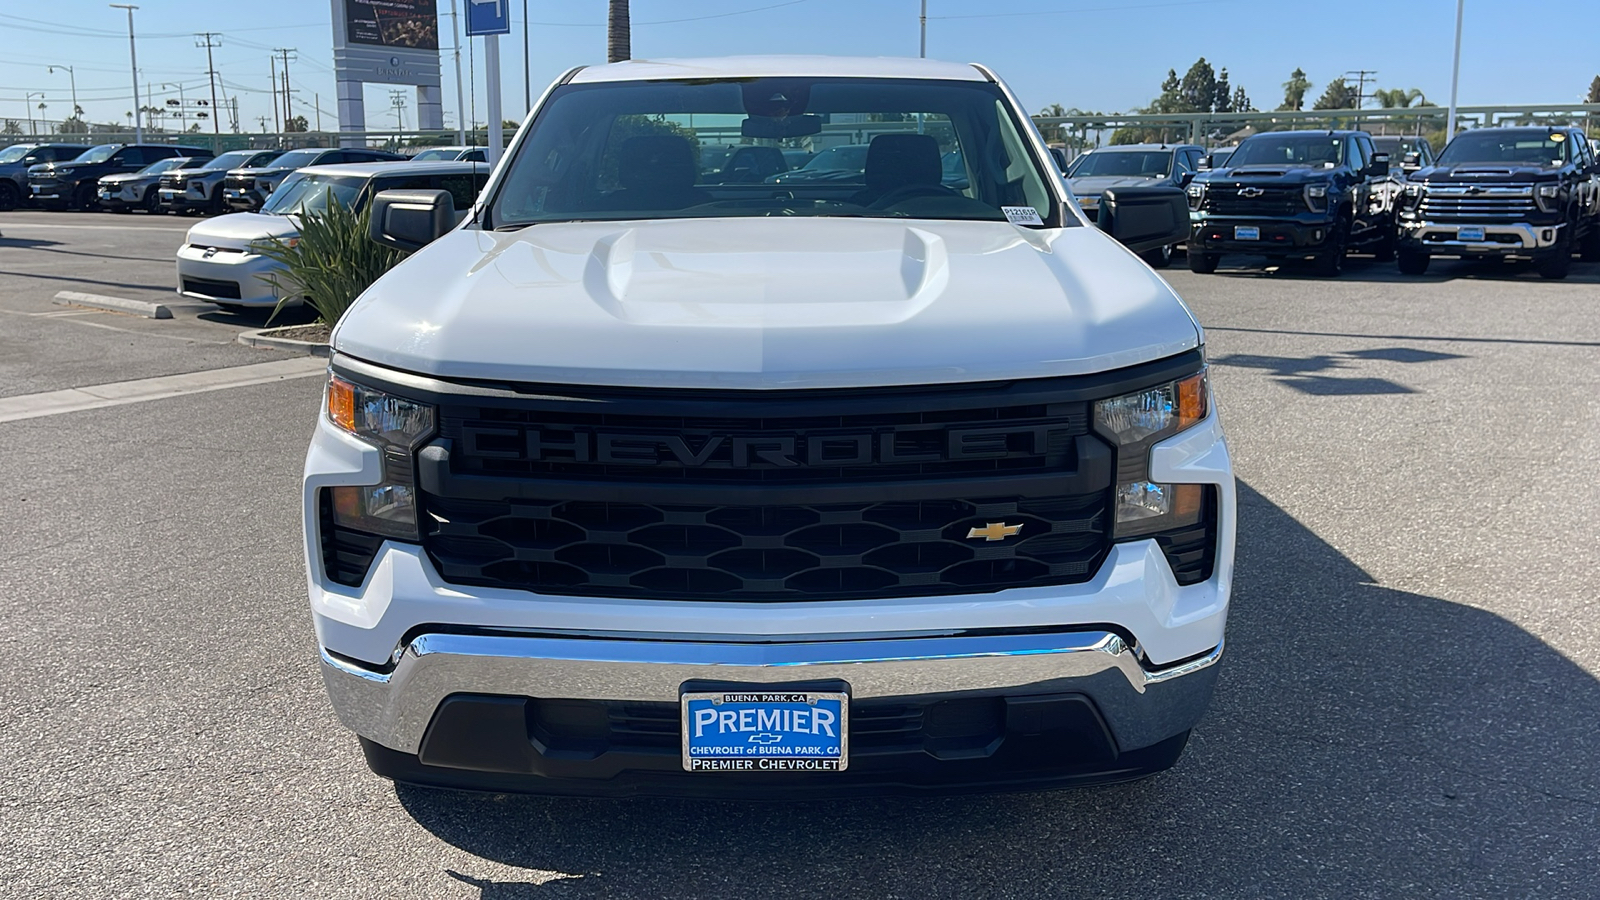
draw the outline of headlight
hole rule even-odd
[[[1186,189],[1189,205],[1192,210],[1197,210],[1202,206],[1206,191],[1206,187],[1204,183],[1191,183]]]
[[[68,167],[70,168],[62,168],[54,170],[53,174],[65,176],[74,174],[75,169]]]
[[[1203,370],[1185,378],[1095,403],[1094,429],[1117,446],[1118,460],[1113,537],[1122,539],[1194,524],[1199,518],[1202,505],[1203,485],[1155,483],[1149,480],[1149,447],[1198,423],[1207,416],[1209,399],[1206,372]]]
[[[1558,210],[1563,187],[1558,183],[1538,184],[1535,189],[1536,200],[1541,209],[1547,212],[1552,212]]]
[[[1313,184],[1305,186],[1305,201],[1310,210],[1320,212],[1327,209],[1328,186],[1324,184]]]
[[[382,480],[376,485],[331,487],[334,518],[339,525],[361,531],[412,541],[420,541],[412,456],[414,449],[434,432],[434,407],[353,383],[332,375],[327,386],[327,415],[330,422],[342,430],[382,449]]]
[[[274,248],[283,247],[291,249],[297,246],[300,240],[298,236],[287,236],[289,237],[259,239],[249,242],[248,249],[250,253],[260,255]]]

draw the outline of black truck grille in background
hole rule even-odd
[[[1485,223],[1501,222],[1510,223],[1522,222],[1538,212],[1529,188],[1501,188],[1451,189],[1428,188],[1420,204],[1420,214],[1429,220],[1442,222]]]
[[[1207,189],[1203,209],[1208,212],[1220,215],[1237,216],[1276,216],[1291,215],[1307,211],[1302,187],[1258,187],[1214,186]]]
[[[1114,451],[1088,432],[1089,404],[1080,381],[1064,390],[1047,382],[844,391],[708,392],[686,400],[683,392],[597,391],[584,397],[440,398],[439,437],[418,453],[424,548],[448,582],[558,594],[671,599],[775,600],[858,599],[965,593],[1080,582],[1091,578],[1108,550]],[[991,525],[1014,532],[992,541],[968,536]]]
[[[676,599],[798,600],[966,593],[1025,586],[1081,582],[1091,577],[1108,548],[1107,492],[1077,497],[899,501],[804,505],[732,506],[525,500],[493,501],[425,498],[431,526],[423,542],[444,578],[454,583],[527,589],[547,593]],[[997,542],[968,536],[992,522],[1020,528],[1015,536]]]

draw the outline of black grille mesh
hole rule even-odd
[[[608,502],[482,501],[425,497],[430,524],[423,543],[445,579],[455,583],[526,589],[547,593],[676,599],[795,600],[948,594],[1087,581],[1107,551],[1108,491],[1082,497],[909,501],[800,506],[680,506]],[[968,535],[993,523],[1019,527],[1015,535],[992,541]]]

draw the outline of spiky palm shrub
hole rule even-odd
[[[325,210],[300,214],[300,233],[297,239],[272,241],[261,252],[284,267],[284,271],[266,278],[280,298],[272,314],[275,319],[291,298],[300,297],[317,312],[319,321],[331,327],[369,286],[406,256],[404,252],[380,245],[369,238],[370,205],[357,213],[330,194]]]

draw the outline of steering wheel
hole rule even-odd
[[[884,209],[909,199],[921,196],[929,196],[948,197],[955,193],[941,185],[923,184],[914,183],[899,186],[890,190],[869,204],[868,209]]]

